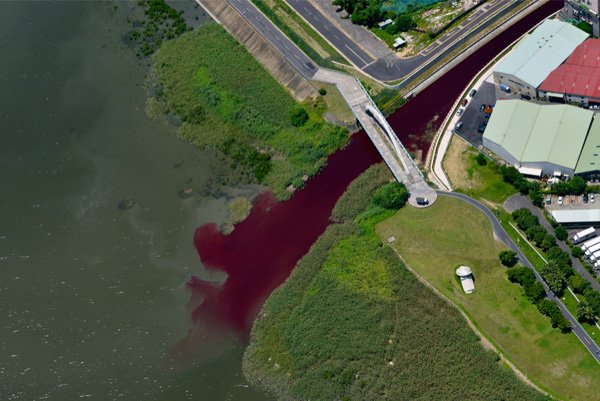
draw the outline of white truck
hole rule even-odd
[[[600,250],[600,244],[597,244],[592,246],[585,251],[584,255],[589,258],[591,255]]]
[[[590,227],[577,233],[575,235],[572,240],[573,244],[577,244],[591,238],[596,236],[596,232],[594,228],[595,227]]]
[[[581,246],[582,250],[585,251],[591,247],[595,245],[600,243],[600,237],[596,237],[584,242]]]

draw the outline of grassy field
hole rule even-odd
[[[494,238],[491,223],[479,210],[457,199],[441,196],[432,207],[422,210],[404,208],[392,218],[377,225],[377,232],[383,240],[393,235],[396,239],[394,246],[414,269],[430,283],[455,302],[473,319],[475,324],[502,350],[504,354],[532,380],[543,388],[564,398],[582,400],[597,400],[596,385],[600,385],[600,368],[573,333],[563,334],[552,328],[548,318],[540,314],[521,292],[520,287],[509,282],[506,277],[506,268],[499,263],[498,254],[505,247]],[[474,273],[476,291],[471,295],[464,294],[454,275],[454,269],[457,264],[467,264]]]
[[[311,81],[314,86],[319,89],[323,88],[327,91],[326,95],[323,97],[331,113],[342,121],[349,123],[356,121],[356,118],[340,92],[335,85],[315,81]]]
[[[511,195],[517,192],[515,188],[504,182],[497,165],[488,160],[485,166],[481,166],[476,162],[475,157],[480,153],[460,137],[453,135],[449,146],[443,161],[443,167],[455,191],[470,195],[476,199],[483,198],[495,203],[502,203]]]
[[[287,400],[434,400],[478,400],[489,399],[518,400],[543,400],[547,399],[516,378],[511,371],[498,364],[498,355],[485,350],[458,311],[417,280],[401,263],[391,248],[382,245],[374,230],[376,223],[393,215],[394,210],[385,210],[369,201],[375,190],[390,180],[380,166],[375,166],[354,181],[336,206],[334,216],[335,222],[344,222],[331,225],[299,263],[286,283],[276,290],[267,301],[253,327],[250,344],[244,356],[243,370],[250,383]]]
[[[321,97],[298,104],[284,88],[254,59],[252,55],[219,25],[207,22],[195,30],[162,45],[155,57],[154,73],[158,86],[156,98],[165,112],[176,114],[183,122],[178,132],[180,137],[201,147],[211,147],[218,148],[231,159],[231,167],[239,170],[243,180],[250,181],[255,177],[272,188],[275,195],[280,199],[288,198],[291,194],[287,187],[299,188],[304,186],[304,176],[314,176],[326,163],[327,156],[345,144],[348,134],[346,129],[325,122],[321,116],[328,108]],[[302,108],[308,117],[306,123],[293,125],[290,116],[290,111]]]

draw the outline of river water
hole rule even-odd
[[[347,150],[338,153],[324,172],[288,202],[276,205],[268,195],[262,195],[248,220],[238,225],[232,236],[224,238],[214,228],[226,220],[225,201],[238,194],[256,194],[258,187],[230,188],[219,184],[229,171],[214,153],[201,151],[177,140],[172,126],[147,120],[144,110],[146,65],[141,65],[121,39],[128,28],[125,18],[131,15],[130,3],[78,2],[5,2],[0,2],[0,164],[0,376],[0,400],[69,400],[83,398],[98,400],[269,400],[248,387],[240,372],[244,342],[255,313],[273,288],[285,279],[296,261],[325,228],[331,206],[350,180],[379,158],[363,134],[356,135]],[[436,113],[442,117],[476,70],[503,48],[499,41],[483,54],[462,64],[463,72],[450,72],[458,77],[420,95],[393,116],[394,127],[401,137],[418,133]],[[546,15],[539,13],[523,25],[504,34],[504,46]],[[136,200],[135,207],[124,212],[116,207],[126,196]],[[195,188],[195,196],[183,200],[176,194],[186,185]]]

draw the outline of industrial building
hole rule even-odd
[[[586,140],[592,124],[594,112],[565,104],[541,105],[519,100],[498,100],[483,136],[483,145],[488,149],[518,169],[524,174],[534,176],[573,176],[577,168],[580,156],[585,148],[585,159],[587,164],[581,171],[595,166],[595,158],[599,155],[593,152],[592,143],[586,148]],[[594,141],[600,133],[594,132]]]
[[[599,15],[600,7],[600,0],[565,0],[565,5],[562,11],[563,17],[565,19],[577,23],[582,21],[586,22],[592,26],[593,36],[598,37],[600,36],[600,19]]]
[[[538,94],[540,98],[555,101],[579,103],[600,103],[600,39],[587,39],[574,50],[564,63],[551,72],[538,88]]]
[[[518,44],[495,68],[493,74],[495,83],[506,85],[516,91],[537,98],[537,89],[553,70],[562,64],[580,44],[588,38],[588,34],[576,27],[568,23],[555,20],[546,20],[529,35],[523,39]]]
[[[587,181],[596,182],[600,181],[600,118],[595,118],[590,128],[576,167],[574,172],[575,174],[583,177]]]

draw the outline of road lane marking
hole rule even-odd
[[[349,45],[345,45],[351,52],[352,50],[352,54],[353,53],[365,64],[367,64],[356,52],[349,47],[347,46]]]
[[[591,346],[591,344],[588,339],[584,337],[585,341]]]

